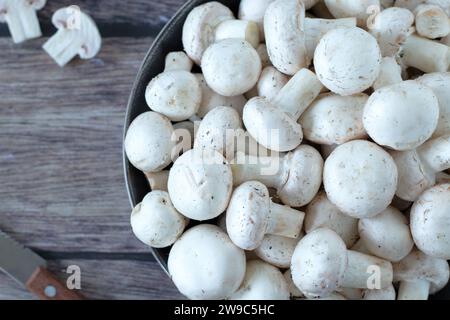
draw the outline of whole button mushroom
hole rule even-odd
[[[255,249],[254,252],[260,259],[276,267],[285,269],[290,267],[290,265],[293,253],[297,244],[303,235],[301,235],[297,238],[289,238],[280,236],[272,235],[266,235],[258,248]]]
[[[187,222],[184,216],[177,212],[172,203],[167,192],[161,191],[153,191],[145,196],[142,202],[133,209],[131,216],[131,225],[134,233],[139,240],[148,245],[155,248],[162,248],[167,247],[173,244],[183,232],[186,226]]]
[[[247,41],[236,39],[226,39],[213,44],[207,48],[202,57],[201,65],[206,82],[211,89],[224,96],[234,96],[242,94],[248,91],[255,86],[259,78],[262,68],[261,61],[257,52]]]
[[[333,203],[345,214],[355,218],[368,218],[373,217],[380,213],[388,207],[394,197],[397,186],[398,172],[395,163],[390,155],[380,147],[373,143],[367,141],[355,140],[342,145],[335,149],[325,162],[324,171],[324,186],[328,196],[329,200]]]
[[[213,225],[203,224],[192,228],[186,231],[175,243],[170,252],[168,260],[168,270],[171,277],[176,286],[181,293],[190,299],[197,300],[210,300],[225,299],[231,296],[240,286],[244,278],[246,271],[246,260],[244,251],[235,246],[221,229]]]
[[[371,95],[365,107],[363,119],[364,126],[370,136],[377,144],[401,151],[410,150],[418,147],[430,138],[435,131],[438,123],[439,115],[439,104],[436,96],[431,89],[414,81],[404,81],[404,82],[381,88]]]
[[[364,107],[369,97],[365,94],[359,94],[345,97],[330,93],[318,97],[308,109],[304,112],[299,121],[303,129],[303,134],[307,140],[315,143],[328,145],[341,144],[353,140],[366,138],[367,135],[363,125],[363,115]]]
[[[400,282],[397,300],[427,300],[430,294],[433,294],[439,291],[446,286],[449,280],[449,266],[446,260],[431,257],[417,250],[413,250],[408,256],[398,263],[394,265],[394,282]]]
[[[286,206],[273,203],[270,198],[268,188],[261,183],[256,181],[251,181],[243,184],[234,190],[227,210],[226,219],[226,224],[228,233],[233,242],[239,247],[245,250],[254,250],[260,246],[266,234],[278,235],[295,239],[299,237],[301,232],[304,217],[304,213]]]
[[[450,260],[450,218],[449,214],[450,210],[450,184],[440,184],[424,192],[413,205],[410,214],[410,220],[411,230],[415,244],[424,253],[432,257]]]
[[[450,168],[450,134],[436,139],[430,140],[415,150],[400,152],[392,152],[391,154],[397,165],[399,176],[398,188],[396,193],[399,198],[408,201],[414,201],[426,190],[436,184],[436,180],[437,174]]]
[[[351,0],[324,0],[327,7],[333,16],[336,18],[357,17],[358,21],[358,26],[365,27],[370,14],[369,8],[373,7],[380,8],[380,0],[361,0],[357,1]]]
[[[96,56],[100,50],[102,41],[97,26],[92,18],[78,8],[70,7],[58,9],[52,16],[52,23],[58,30],[42,47],[56,62],[59,66],[63,67],[77,55],[82,59],[90,59]],[[73,15],[77,15],[77,19],[74,20]]]
[[[375,217],[371,218],[361,219],[359,222],[359,233],[364,244],[371,254],[392,262],[398,262],[407,256],[411,251],[414,245],[414,244],[406,217],[399,211],[392,207],[388,207],[387,209]]]
[[[435,39],[447,36],[450,32],[450,21],[448,16],[442,8],[436,5],[429,4],[425,4],[417,7],[415,11],[416,20],[416,29],[418,34],[424,37],[431,39]]]
[[[240,287],[230,298],[232,300],[289,300],[290,295],[287,283],[282,273],[277,268],[259,260],[253,260],[248,262],[245,277]]]
[[[315,196],[319,190],[322,181],[323,161],[319,152],[311,146],[302,145],[294,151],[287,154],[280,158],[271,156],[267,157],[247,157],[245,161],[232,164],[233,177],[234,185],[237,186],[245,182],[254,180],[262,182],[268,187],[275,188],[279,197],[284,204],[294,207],[301,207],[307,205]]]
[[[329,32],[321,39],[319,44],[316,49],[314,57],[314,63],[317,75],[320,81],[331,91],[340,95],[347,96],[360,93],[371,87],[379,75],[381,60],[382,59],[380,49],[375,38],[365,31],[359,28],[339,28]]]
[[[257,142],[268,149],[279,152],[285,152],[293,150],[299,146],[303,139],[303,135],[301,125],[296,122],[303,113],[319,94],[323,87],[315,74],[307,69],[300,69],[279,92],[275,98],[270,101],[260,97],[256,97],[248,101],[244,108],[243,117],[243,121],[248,131]]]
[[[326,297],[335,291],[341,288],[367,288],[371,283],[371,273],[367,271],[374,266],[379,267],[379,281],[380,289],[385,288],[392,284],[393,276],[392,266],[390,262],[378,258],[363,254],[347,249],[344,242],[334,231],[324,228],[320,228],[308,234],[300,241],[295,250],[292,260],[291,269],[293,281],[300,290],[306,295],[312,297]]]
[[[172,160],[171,155],[172,151],[175,146],[175,142],[172,138],[174,131],[172,124],[167,118],[155,112],[145,112],[137,117],[131,124],[127,131],[124,143],[125,151],[128,159],[134,167],[144,172],[158,172],[165,168]]]

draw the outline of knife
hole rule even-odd
[[[0,230],[0,271],[4,271],[8,275],[26,287],[32,293],[43,300],[79,300],[83,299],[81,295],[63,285],[58,279],[47,270],[47,264],[45,260],[31,250],[21,245]]]

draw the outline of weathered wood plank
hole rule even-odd
[[[80,267],[81,271],[81,293],[88,299],[177,299],[183,299],[166,274],[160,268],[157,262],[128,261],[100,260],[64,260],[60,261],[50,261],[50,268],[62,281],[66,281],[69,275],[65,272],[70,265],[76,265]],[[14,299],[34,299],[34,297],[13,280],[5,275],[0,273],[0,300],[5,299],[9,300]]]
[[[130,232],[129,221],[130,209],[124,183],[121,154],[124,116],[129,92],[140,64],[153,38],[109,38],[104,41],[103,49],[97,58],[89,61],[77,61],[61,69],[41,50],[39,44],[46,39],[32,41],[23,46],[13,46],[8,39],[0,39],[0,156],[0,175],[2,179],[0,186],[0,227],[26,245],[40,249],[57,251],[146,252],[147,248],[139,244]]]

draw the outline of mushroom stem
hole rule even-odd
[[[20,43],[26,40],[36,38],[42,36],[38,18],[37,19],[36,9],[28,5],[24,5],[19,1],[16,3],[11,4],[10,11],[9,10],[5,16],[5,19],[8,25],[8,27],[14,43]]]
[[[430,168],[436,173],[444,171],[450,168],[450,135],[442,137],[429,141],[418,148],[418,153],[422,161]]]
[[[430,287],[430,282],[423,280],[417,280],[415,281],[404,281],[400,282],[400,286],[399,287],[397,300],[428,300],[429,293]]]
[[[281,236],[289,238],[298,238],[301,232],[302,227],[305,214],[302,212],[291,208],[287,206],[280,205],[272,202],[270,206],[270,211],[268,219],[268,225],[266,233],[269,234]]]
[[[252,21],[238,20],[225,20],[218,25],[215,31],[215,38],[216,42],[226,39],[235,38],[246,40],[248,42],[255,48],[257,48],[259,44],[260,40],[260,33],[258,24]]]
[[[63,29],[59,29],[43,46],[43,48],[56,62],[60,66],[64,66],[70,61],[79,53],[82,43],[81,38],[74,36],[73,30]]]

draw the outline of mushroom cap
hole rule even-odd
[[[300,239],[301,238],[289,238],[275,235],[271,235],[267,234],[263,239],[259,247],[255,249],[255,253],[259,258],[268,263],[279,268],[289,268],[291,263],[292,256],[296,246]]]
[[[215,43],[208,47],[203,56],[201,64],[204,77],[208,86],[216,92],[225,96],[234,96],[243,94],[253,88],[256,84],[261,73],[262,66],[260,58],[256,51],[247,41],[238,39],[226,39],[219,42]]]
[[[400,211],[393,207],[389,207],[374,218],[361,219],[359,222],[359,233],[366,248],[374,255],[389,261],[396,262],[400,261],[410,253],[414,245],[407,219]]]
[[[404,81],[404,82],[381,88],[373,93],[370,97],[365,107],[363,121],[365,127],[369,135],[377,144],[389,147],[395,150],[403,151],[417,148],[431,137],[436,129],[439,117],[439,104],[437,98],[431,89],[414,81]]]
[[[215,40],[215,29],[220,23],[226,20],[234,19],[234,16],[230,9],[217,1],[211,1],[194,8],[188,15],[183,26],[182,39],[184,49],[188,55],[196,64],[200,65],[203,53]]]
[[[380,49],[375,38],[365,31],[359,28],[340,28],[329,31],[320,41],[316,49],[314,57],[314,64],[317,75],[320,81],[331,91],[340,95],[346,96],[360,93],[371,87],[379,75],[381,63],[381,54]]]
[[[324,171],[324,186],[330,201],[336,205],[343,213],[356,218],[369,218],[375,216],[388,207],[394,197],[397,186],[398,173],[395,163],[390,155],[380,147],[372,142],[357,140],[342,145],[335,149],[325,162]]]
[[[169,174],[168,187],[169,194],[176,209],[185,216],[194,220],[203,221],[215,218],[226,210],[232,191],[232,174],[230,166],[220,153],[215,151],[211,152],[204,152],[194,149],[185,153],[176,160]]]
[[[285,112],[281,112],[278,108],[265,99],[260,97],[255,97],[248,101],[244,108],[243,115],[243,121],[247,130],[254,139],[260,144],[266,148],[274,151],[285,152],[293,150],[300,145],[303,139],[303,135],[301,126]]]
[[[248,262],[247,263],[247,268],[244,279],[239,289],[231,296],[231,300],[289,300],[290,295],[287,283],[282,273],[277,268],[259,260],[253,260]]]
[[[263,69],[257,85],[257,90],[258,96],[265,98],[269,100],[273,100],[283,87],[288,83],[289,77],[282,73],[272,66],[268,66]]]
[[[321,191],[316,197],[308,206],[305,211],[306,215],[304,224],[306,233],[309,233],[319,228],[327,228],[332,230],[338,234],[346,244],[348,248],[352,247],[359,238],[358,227],[358,220],[344,214],[332,203],[328,199],[325,192]]]
[[[167,192],[161,191],[153,191],[145,196],[142,202],[133,209],[131,216],[131,225],[134,233],[137,238],[144,243],[152,247],[159,248],[167,247],[173,244],[182,233],[186,225],[186,219],[174,208]]]
[[[306,235],[298,244],[295,250],[292,258],[291,269],[292,277],[295,284],[305,295],[316,297],[326,297],[339,288],[344,278],[345,271],[347,267],[347,249],[345,244],[341,238],[332,230],[324,228],[319,228]]]
[[[422,194],[414,204],[410,213],[410,218],[411,230],[416,246],[427,255],[438,258],[450,260],[450,218],[449,214],[450,210],[450,184],[441,184],[429,189]]]
[[[433,294],[445,287],[449,280],[449,264],[445,259],[433,258],[418,250],[414,250],[400,262],[393,265],[394,271],[394,282],[405,281],[425,280],[430,282],[430,294]]]
[[[277,192],[282,202],[292,207],[301,207],[306,205],[311,202],[318,192],[322,182],[322,175],[324,162],[319,152],[313,147],[306,145],[302,145],[294,151],[286,155],[283,159],[283,164],[287,173],[287,179],[283,185],[278,188]]]
[[[365,138],[367,135],[362,122],[364,107],[368,99],[367,94],[359,94],[345,97],[330,93],[320,95],[305,112],[302,116],[300,120],[305,138],[312,142],[329,145],[336,144],[342,144],[352,140]]]
[[[127,131],[124,143],[125,151],[129,161],[138,169],[144,172],[158,172],[167,166],[171,161],[171,153],[176,143],[171,139],[174,132],[172,124],[167,118],[155,112],[145,112],[134,119]]]
[[[241,284],[244,278],[246,270],[246,260],[244,251],[235,246],[224,232],[217,227],[212,225],[203,224],[194,227],[188,230],[176,241],[171,250],[168,260],[168,269],[172,279],[179,291],[188,298],[197,300],[202,299],[223,299],[227,298],[235,292]]]
[[[151,80],[147,87],[145,95],[146,102],[150,109],[166,116],[173,121],[183,121],[188,119],[194,115],[199,109],[202,97],[202,91],[199,83],[196,77],[188,71],[180,70],[172,70],[160,74]]]
[[[226,223],[228,234],[234,243],[239,247],[246,250],[253,250],[260,246],[266,233],[269,221],[270,203],[269,191],[266,186],[259,182],[254,181],[244,183],[235,189],[230,200],[226,216]]]

